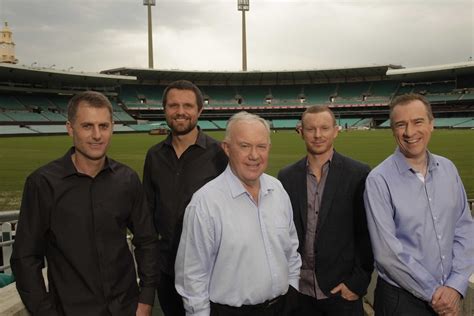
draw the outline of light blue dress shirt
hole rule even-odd
[[[231,306],[254,305],[277,297],[287,292],[289,284],[298,289],[301,260],[297,251],[298,239],[293,221],[292,208],[288,195],[278,180],[264,173],[260,178],[260,191],[257,205],[229,166],[222,174],[208,183],[195,193],[185,212],[183,228],[175,266],[176,280],[176,289],[183,299],[187,315],[210,315],[210,301]]]
[[[463,295],[466,291],[470,274],[474,272],[474,223],[468,206],[466,194],[457,170],[451,161],[443,157],[428,153],[428,166],[425,181],[421,181],[397,147],[396,152],[371,171],[367,179],[364,199],[367,213],[368,226],[375,258],[375,266],[379,276],[389,283],[409,291],[417,297],[430,302],[437,287],[444,285],[453,288]]]

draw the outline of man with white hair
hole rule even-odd
[[[267,166],[270,147],[270,129],[268,123],[258,116],[243,111],[232,116],[228,123],[225,137],[222,146],[229,159],[229,164],[223,173],[196,192],[186,210],[178,253],[175,266],[177,292],[182,296],[187,315],[290,315],[299,279],[301,260],[297,252],[298,239],[293,221],[291,204],[287,194],[278,180],[264,173]]]

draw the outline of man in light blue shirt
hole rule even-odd
[[[430,104],[424,97],[416,94],[408,94],[394,99],[390,106],[391,127],[398,146],[395,152],[372,171],[367,178],[365,196],[368,223],[377,269],[379,276],[375,293],[375,315],[458,315],[460,308],[460,300],[466,291],[470,274],[474,272],[474,223],[470,213],[464,188],[455,166],[446,158],[432,154],[427,149],[433,128],[433,117]]]
[[[196,192],[186,210],[181,238],[175,266],[177,292],[182,296],[187,315],[290,315],[299,279],[301,260],[297,251],[298,239],[293,221],[291,204],[287,194],[278,180],[263,173],[267,166],[270,147],[270,131],[268,123],[257,115],[241,112],[234,115],[229,121],[223,145],[223,149],[229,158],[229,165],[223,173]]]

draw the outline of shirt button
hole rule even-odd
[[[430,199],[429,197],[429,201],[432,201],[431,197]]]
[[[441,235],[439,235],[437,237],[439,241],[441,239]]]
[[[435,220],[437,220],[437,217],[435,216],[432,218]]]
[[[442,254],[441,259],[445,259],[445,256],[443,255]]]

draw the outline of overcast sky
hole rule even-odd
[[[398,64],[407,67],[427,66],[467,61],[474,53],[474,0],[250,0],[250,10],[247,14],[247,36],[248,70],[289,70],[337,68],[389,64]],[[30,65],[35,62],[40,66],[61,69],[72,67],[76,71],[97,71],[120,67],[148,67],[147,38],[147,11],[141,0],[0,0],[0,22],[8,21],[13,32],[19,64]],[[237,71],[241,69],[241,13],[237,11],[237,0],[156,0],[157,4],[152,10],[155,69]]]

